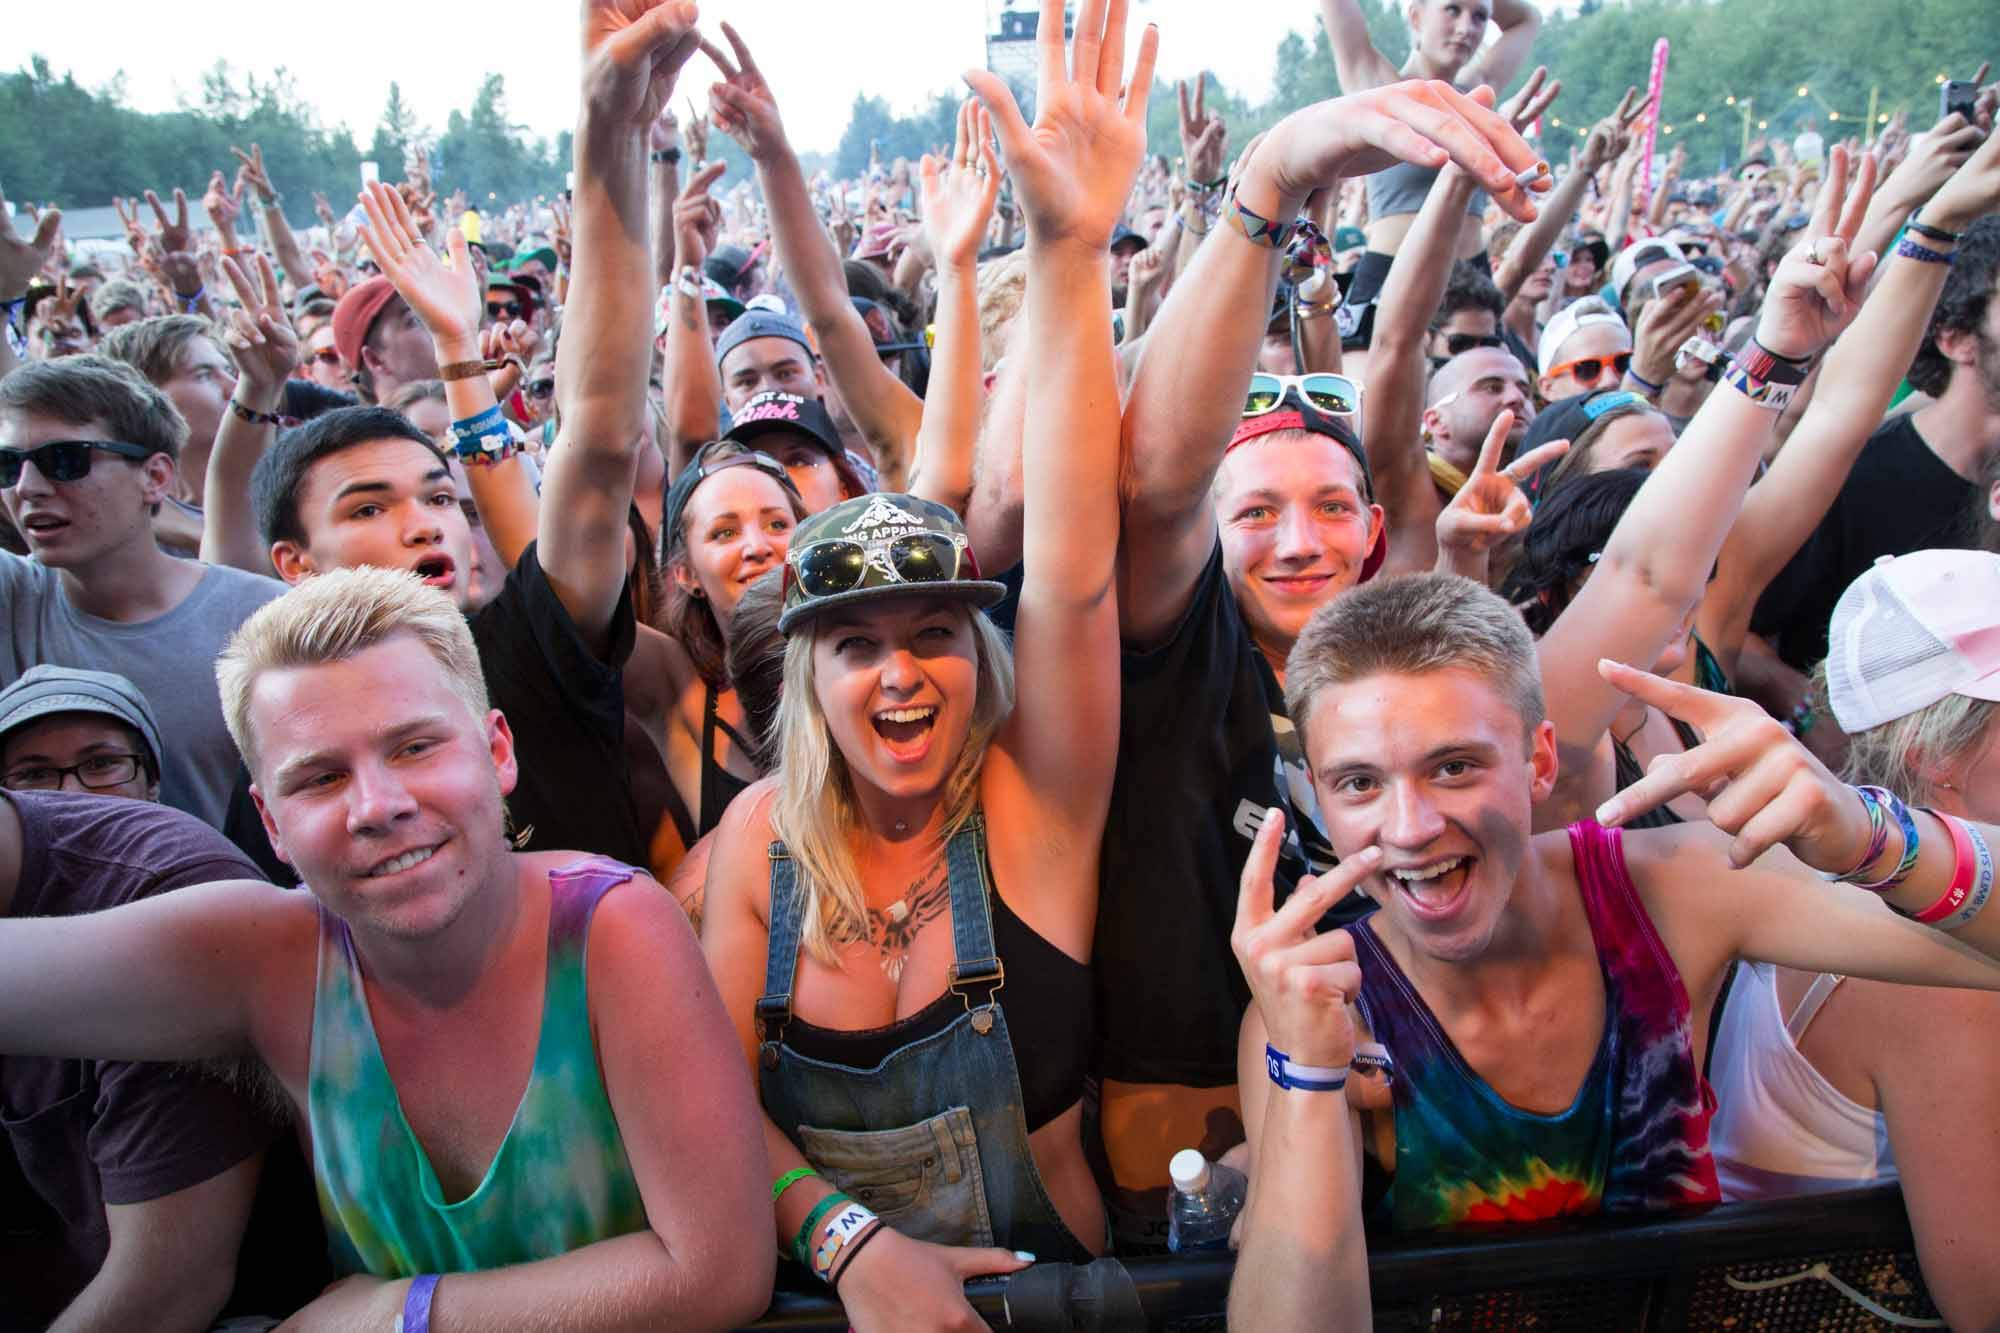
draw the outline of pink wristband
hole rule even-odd
[[[1934,924],[1947,918],[1963,904],[1972,886],[1976,864],[1976,858],[1969,833],[1963,821],[1953,816],[1933,810],[1929,812],[1942,821],[1950,832],[1954,850],[1954,874],[1950,885],[1942,896],[1930,906],[1915,915],[1917,921],[1924,924]]]

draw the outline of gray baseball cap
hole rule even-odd
[[[142,692],[123,675],[50,665],[36,665],[0,693],[0,738],[32,721],[55,714],[82,712],[107,715],[137,730],[151,751],[153,772],[158,772],[165,752],[155,715]]]
[[[809,359],[817,355],[803,326],[795,319],[770,311],[752,308],[729,324],[717,338],[715,355],[717,364],[721,364],[730,352],[743,343],[754,339],[775,337],[793,341],[807,352]]]

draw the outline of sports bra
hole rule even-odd
[[[1032,1049],[1015,1048],[1015,1060],[1022,1091],[1024,1116],[1030,1133],[1055,1119],[1080,1100],[1089,1070],[1094,1022],[1094,1005],[1090,969],[1049,942],[1020,920],[997,891],[991,894],[994,949],[1007,968],[1007,983],[996,995],[1011,1039],[1031,1041]],[[964,1000],[947,987],[938,998],[914,1014],[884,1027],[854,1031],[825,1029],[794,1016],[786,1030],[786,1045],[807,1058],[859,1069],[873,1068],[898,1050],[941,1032],[964,1011]]]
[[[755,749],[740,732],[719,715],[716,688],[704,682],[704,718],[701,748],[700,804],[697,837],[717,827],[730,802],[752,783],[728,771],[715,756],[716,730],[723,730],[745,756],[755,753]]]

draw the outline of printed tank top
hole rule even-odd
[[[1581,821],[1569,829],[1577,877],[1604,978],[1606,1023],[1598,1051],[1570,1107],[1551,1115],[1524,1111],[1506,1102],[1472,1069],[1372,929],[1372,916],[1351,926],[1363,977],[1359,1003],[1371,1031],[1391,1059],[1396,1161],[1385,1209],[1396,1231],[1524,1222],[1575,1214],[1656,1211],[1707,1205],[1721,1201],[1708,1133],[1715,1100],[1695,1061],[1688,993],[1628,878],[1618,831]]]
[[[645,1211],[599,1071],[590,1027],[585,976],[585,949],[591,917],[601,896],[637,873],[609,859],[592,858],[551,872],[545,993],[538,1044],[529,1080],[506,1136],[477,1188],[464,1199],[449,1203],[423,1148],[406,1121],[376,1038],[347,924],[322,909],[307,1104],[315,1182],[332,1258],[338,1270],[388,1279],[485,1269],[544,1259],[646,1227]]]

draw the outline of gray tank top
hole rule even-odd
[[[1438,170],[1401,162],[1364,178],[1370,219],[1414,213],[1420,210],[1438,175]],[[1481,217],[1489,201],[1485,191],[1475,191],[1468,204],[1468,216]]]

